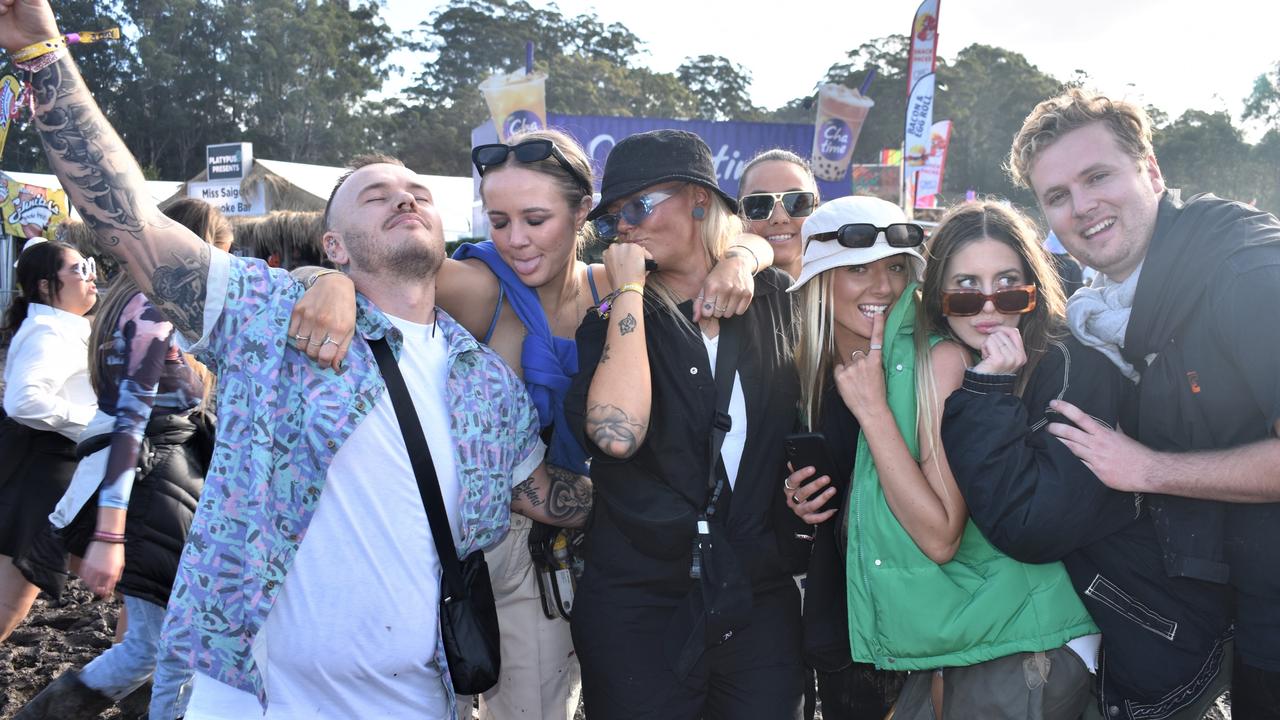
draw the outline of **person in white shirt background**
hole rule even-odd
[[[4,329],[15,332],[7,354],[3,405],[5,417],[0,423],[0,455],[5,459],[0,471],[0,641],[4,641],[27,614],[39,591],[12,564],[64,492],[76,467],[75,441],[96,411],[97,401],[89,379],[87,346],[91,325],[85,317],[97,300],[95,264],[66,243],[46,242],[27,247],[18,258],[17,277],[21,291],[9,310]]]

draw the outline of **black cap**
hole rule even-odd
[[[592,220],[607,213],[608,206],[614,202],[649,187],[671,181],[685,181],[699,184],[717,193],[734,213],[738,210],[737,201],[722,191],[717,184],[711,153],[706,143],[697,135],[686,131],[663,129],[630,135],[614,146],[607,159],[602,180],[600,202],[587,217]]]

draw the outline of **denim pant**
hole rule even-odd
[[[117,701],[128,695],[154,676],[150,710],[151,717],[171,720],[182,715],[189,695],[192,671],[179,663],[167,662],[157,665],[158,649],[165,608],[146,601],[126,595],[124,601],[128,616],[128,626],[123,640],[97,657],[81,670],[80,679],[86,685]]]

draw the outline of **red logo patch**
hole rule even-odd
[[[1201,390],[1198,380],[1198,373],[1195,371],[1188,371],[1186,374],[1193,394],[1198,394]]]

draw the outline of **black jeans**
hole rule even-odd
[[[628,607],[625,597],[578,596],[572,620],[574,643],[581,663],[585,714],[594,720],[800,720],[805,676],[800,649],[800,606],[797,588],[789,582],[789,586],[755,594],[752,621],[725,643],[708,649],[684,681],[672,672],[665,643],[666,629],[675,609],[671,607]]]

